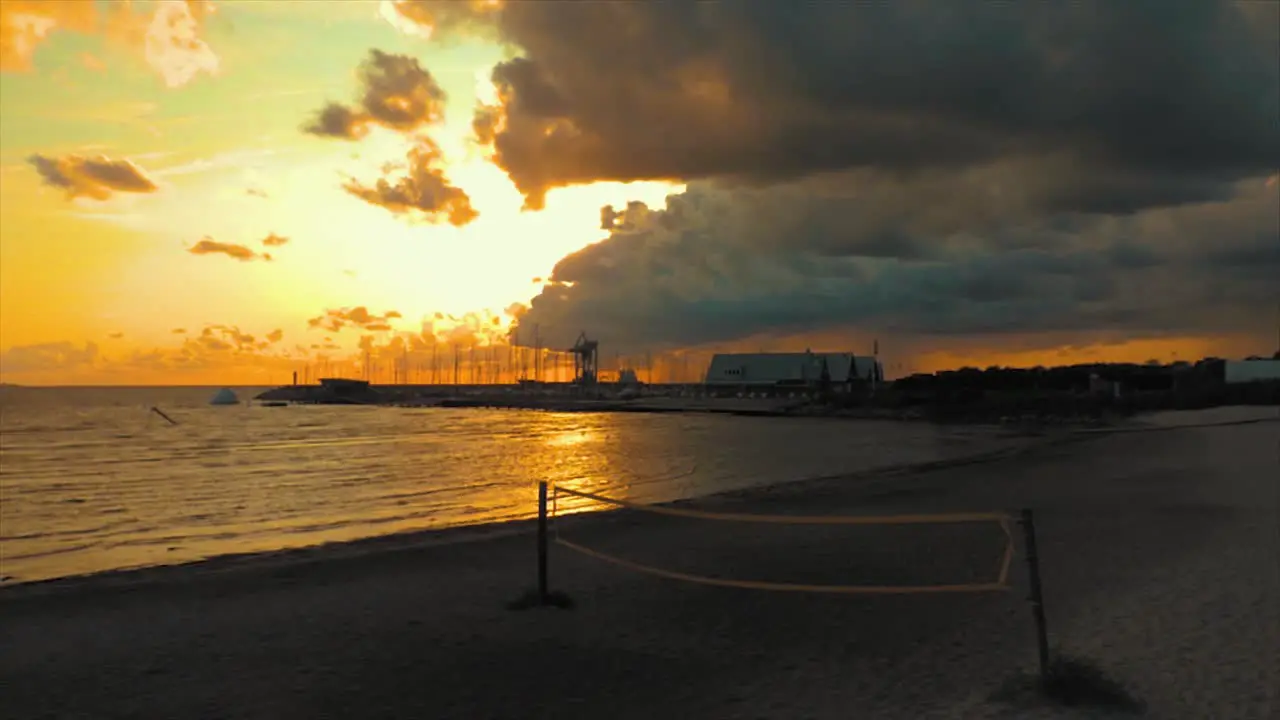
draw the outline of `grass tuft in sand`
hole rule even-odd
[[[1101,669],[1086,659],[1058,654],[1051,659],[1048,676],[1044,681],[1038,674],[1021,674],[1006,681],[991,697],[992,701],[1023,708],[1045,704],[1070,707],[1081,707],[1126,714],[1142,714],[1146,708],[1144,702],[1134,696],[1118,681],[1110,677]]]

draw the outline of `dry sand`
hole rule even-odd
[[[832,597],[711,588],[640,575],[552,547],[552,585],[575,598],[575,609],[510,612],[503,606],[532,582],[534,547],[526,525],[489,539],[443,544],[422,537],[331,548],[248,563],[215,563],[0,589],[0,706],[5,717],[305,718],[336,717],[460,718],[887,718],[1098,717],[1098,710],[1012,709],[987,699],[1008,676],[1034,668],[1035,656],[1021,554],[1015,562],[1013,592],[965,596]],[[696,502],[695,507],[778,513],[875,513],[1036,508],[1050,631],[1055,644],[1098,665],[1148,704],[1149,718],[1275,718],[1280,712],[1280,422],[1092,437],[994,461],[874,480],[827,480]],[[993,568],[1000,535],[989,526],[886,529],[736,525],[617,513],[561,521],[566,537],[640,560],[691,571],[810,583],[931,582],[980,577]]]
[[[1280,406],[1223,406],[1194,411],[1162,411],[1136,416],[1134,424],[1140,426],[1163,427],[1185,427],[1204,424],[1217,424],[1240,423],[1262,420],[1271,420],[1280,419]]]

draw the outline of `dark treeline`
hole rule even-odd
[[[1142,411],[1174,409],[1194,409],[1226,405],[1280,405],[1280,380],[1228,385],[1224,379],[1225,360],[1210,358],[1194,363],[1100,363],[1053,367],[1011,368],[994,366],[983,369],[969,367],[929,374],[919,374],[899,379],[867,400],[874,406],[915,410],[923,416],[942,421],[1056,420],[1105,419],[1125,416]]]

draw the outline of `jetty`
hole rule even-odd
[[[805,396],[719,397],[699,391],[701,386],[687,385],[648,386],[642,391],[635,388],[600,385],[588,387],[566,383],[523,383],[507,385],[376,385],[360,380],[325,378],[317,384],[283,386],[260,393],[254,400],[263,403],[373,405],[412,407],[522,409],[561,412],[724,413],[742,415],[773,416],[792,415],[809,402]]]

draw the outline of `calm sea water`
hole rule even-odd
[[[654,502],[792,480],[943,459],[985,451],[1010,442],[982,429],[947,430],[919,424],[693,415],[598,414],[487,410],[317,406],[272,407],[207,405],[216,388],[0,388],[0,575],[9,583],[134,567],[185,562],[224,554],[276,550],[406,531],[526,518],[536,514],[536,482],[547,479],[615,497]],[[149,410],[156,405],[179,423],[173,427]],[[257,394],[255,389],[237,389],[242,400]]]

